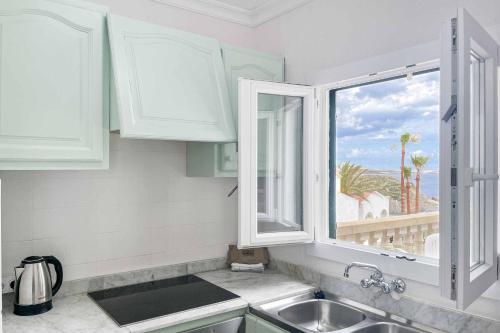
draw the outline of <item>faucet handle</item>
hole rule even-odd
[[[406,289],[406,285],[405,281],[400,278],[395,278],[397,279],[392,280],[391,285],[393,286],[393,290],[400,294],[404,292]]]
[[[360,281],[360,284],[362,288],[369,288],[374,284],[374,280],[373,279],[369,279],[365,278]]]

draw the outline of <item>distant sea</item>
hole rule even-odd
[[[439,198],[439,175],[438,171],[426,170],[421,174],[420,192],[428,197]],[[383,175],[390,176],[400,181],[400,170],[369,170],[365,173],[368,175]],[[415,172],[412,175],[412,184],[415,185]]]

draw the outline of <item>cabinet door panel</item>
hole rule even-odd
[[[0,30],[1,34],[0,81],[0,169],[70,168],[89,167],[100,167],[105,158],[108,132],[105,71],[106,67],[104,13],[51,2],[22,0],[5,2],[0,7]]]
[[[234,121],[237,125],[238,109],[238,79],[239,77],[265,81],[284,82],[284,58],[253,51],[235,48],[227,45],[223,47],[223,55],[225,67],[226,77],[229,87],[229,92]],[[220,156],[218,168],[226,175],[237,176],[238,165],[237,152],[237,144],[232,143],[218,145],[217,149]],[[272,98],[264,98],[263,103],[267,105],[267,109],[274,109],[276,100]]]
[[[237,125],[238,101],[238,78],[240,77],[280,82],[284,80],[284,58],[245,49],[237,48],[227,45],[223,45],[222,51],[226,78],[234,121]],[[188,153],[188,166],[187,170],[188,176],[221,177],[237,177],[238,164],[237,147],[237,143],[197,143],[189,143],[187,147]],[[276,100],[271,98],[266,101],[269,110],[276,107]]]
[[[237,125],[238,113],[238,78],[244,78],[258,80],[278,82],[283,82],[284,78],[284,58],[253,51],[241,49],[225,45],[223,48],[223,55],[225,67],[226,77],[229,87],[229,93],[231,101],[231,105],[235,122]],[[222,172],[234,172],[233,176],[237,176],[238,164],[236,144],[219,144],[218,147],[221,157],[219,161],[219,167]],[[275,109],[276,99],[264,97],[264,103],[267,109]]]
[[[238,108],[238,80],[240,77],[249,79],[267,81],[280,82],[284,82],[284,58],[275,56],[250,50],[236,48],[228,45],[223,45],[223,55],[226,77],[229,88],[229,93],[233,115],[236,124],[237,124]]]
[[[137,137],[195,141],[235,141],[235,130],[230,108],[219,43],[213,39],[125,18],[111,15],[109,21],[113,63],[121,133],[125,137]]]

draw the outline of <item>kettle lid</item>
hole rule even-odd
[[[40,256],[30,256],[22,260],[22,264],[31,264],[40,263],[45,261],[44,257]]]

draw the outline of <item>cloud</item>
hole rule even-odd
[[[403,130],[404,124],[419,120],[424,116],[428,118],[437,118],[439,111],[438,97],[439,91],[439,76],[435,73],[414,76],[414,80],[408,81],[404,78],[338,91],[336,95],[336,121],[338,137],[366,134],[370,134],[374,137],[379,137],[390,130]]]
[[[347,157],[351,158],[360,156],[363,152],[363,150],[359,148],[354,148],[350,150],[350,151],[347,155]]]
[[[384,168],[398,167],[400,158],[398,151],[400,144],[399,139],[401,135],[406,132],[418,135],[420,139],[420,143],[409,145],[414,151],[431,152],[425,155],[437,156],[439,135],[439,72],[433,72],[414,76],[410,81],[404,78],[336,91],[336,113],[337,161],[350,160],[355,163],[371,168],[379,167]],[[438,158],[433,158],[432,163],[437,163]]]

